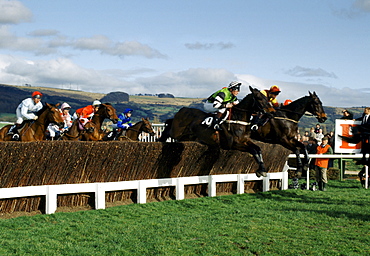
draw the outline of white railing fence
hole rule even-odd
[[[263,192],[270,190],[270,180],[281,180],[281,189],[284,190],[288,189],[288,173],[286,168],[284,172],[268,173],[266,177],[262,177],[258,178],[255,174],[231,174],[200,176],[184,177],[142,180],[95,183],[65,184],[20,187],[4,188],[0,188],[0,199],[17,198],[35,196],[46,196],[45,214],[53,214],[57,208],[57,195],[65,194],[84,193],[95,193],[95,209],[105,209],[105,192],[112,191],[137,190],[137,202],[141,204],[146,203],[146,188],[153,188],[175,186],[176,190],[176,200],[181,200],[185,198],[184,185],[208,184],[208,195],[212,197],[216,196],[216,184],[219,182],[237,182],[237,194],[244,194],[244,181],[257,181],[261,180],[263,184]]]

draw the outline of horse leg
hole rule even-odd
[[[253,157],[258,164],[259,166],[256,172],[256,176],[258,177],[262,177],[260,176],[266,177],[267,175],[267,171],[265,167],[262,155],[262,151],[261,151],[260,147],[250,141],[242,145],[241,147],[237,146],[232,149],[234,149],[249,153],[253,155]]]

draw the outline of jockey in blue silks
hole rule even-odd
[[[131,119],[131,115],[133,111],[132,109],[128,108],[126,108],[123,113],[121,113],[118,117],[117,127],[125,130],[130,127],[133,126]]]

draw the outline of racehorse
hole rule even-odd
[[[139,141],[139,135],[143,132],[148,133],[152,136],[156,135],[155,134],[152,125],[149,120],[148,118],[142,118],[142,121],[137,122],[136,124],[131,127],[129,127],[126,131],[125,135],[120,134],[117,140],[122,141],[132,140],[133,141]]]
[[[303,143],[297,140],[296,137],[298,133],[298,122],[303,115],[308,112],[316,116],[317,120],[321,123],[325,122],[327,118],[321,102],[319,98],[315,92],[309,92],[309,96],[305,96],[292,102],[289,105],[283,106],[279,109],[277,109],[272,118],[269,118],[266,124],[262,126],[260,126],[256,132],[252,132],[252,138],[263,142],[274,144],[279,144],[292,151],[296,155],[297,167],[297,176],[300,177],[304,168],[308,167],[309,157],[307,151]],[[300,153],[304,153],[304,163],[301,162]]]
[[[202,123],[207,117],[212,117],[213,113],[206,113],[198,109],[184,107],[175,114],[174,118],[166,121],[166,126],[161,136],[157,141],[164,142],[170,137],[178,141],[196,141],[214,147],[219,147],[226,150],[238,150],[243,152],[247,152],[251,153],[259,166],[256,172],[256,176],[267,176],[260,147],[251,141],[250,136],[250,119],[253,113],[257,111],[264,111],[273,112],[274,110],[268,102],[266,97],[257,89],[249,88],[252,93],[244,97],[239,104],[230,109],[227,119],[219,126],[223,129],[220,131],[216,131],[212,128],[204,126]]]
[[[46,131],[49,124],[53,123],[59,126],[57,127],[64,128],[64,122],[61,116],[60,110],[58,109],[59,103],[55,105],[46,103],[41,110],[37,112],[38,120],[28,120],[24,121],[24,125],[19,131],[20,141],[37,141],[46,140]],[[8,125],[3,127],[0,131],[0,140],[5,141],[11,141],[13,136],[7,134],[9,130],[12,125]]]
[[[60,138],[63,140],[81,140],[90,141],[90,140],[94,141],[101,140],[105,134],[101,129],[102,124],[105,119],[110,119],[113,123],[117,123],[118,118],[115,109],[112,105],[108,103],[103,103],[105,104],[101,104],[97,112],[95,113],[90,122],[88,122],[84,127],[80,123],[78,119],[74,121],[72,125],[68,131]]]

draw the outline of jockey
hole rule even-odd
[[[24,120],[37,120],[38,116],[34,114],[36,113],[43,108],[43,104],[41,103],[42,93],[38,91],[34,91],[31,96],[31,98],[27,98],[22,101],[18,106],[16,110],[16,113],[17,119],[14,125],[9,129],[8,134],[13,135],[12,140],[19,140],[19,138],[18,129],[22,127],[22,124]]]
[[[288,99],[286,100],[285,101],[283,105],[284,106],[286,106],[290,104],[291,102],[292,104],[292,100]]]
[[[268,100],[272,105],[274,108],[278,108],[279,106],[279,104],[276,98],[280,93],[281,92],[279,87],[276,85],[272,85],[269,90],[262,90],[261,93],[268,98]]]
[[[121,113],[118,117],[117,127],[120,128],[125,129],[125,130],[133,126],[131,119],[131,117],[133,110],[129,108],[126,108],[123,113]]]
[[[272,85],[269,90],[262,90],[261,93],[265,96],[266,96],[271,105],[276,109],[280,107],[280,105],[276,99],[278,95],[279,95],[281,91],[279,87],[276,85]],[[266,124],[269,119],[268,114],[266,114],[258,113],[254,118],[252,121],[252,123],[251,130],[256,131],[258,130],[259,126],[264,126],[262,125]]]
[[[118,116],[118,120],[117,124],[113,124],[112,126],[113,130],[107,134],[107,140],[117,140],[118,137],[122,134],[123,130],[126,130],[130,127],[134,126],[133,125],[131,119],[131,117],[133,110],[129,108],[126,108],[123,113],[122,113]],[[122,129],[122,130],[118,130],[118,129]]]
[[[74,114],[74,119],[79,119],[79,122],[84,126],[91,120],[94,115],[98,110],[101,104],[103,104],[98,100],[94,100],[96,101],[93,101],[92,105],[89,105],[83,108],[77,109],[75,113]]]
[[[213,123],[207,122],[208,117],[201,123],[208,126],[213,125],[214,130],[222,130],[219,125],[222,123],[221,118],[225,112],[227,108],[231,108],[239,103],[237,96],[240,90],[241,82],[234,81],[229,84],[228,88],[227,86],[217,91],[210,96],[204,104],[204,108],[206,112],[215,112],[216,110],[216,115],[213,119]]]
[[[54,138],[56,134],[60,135],[60,133],[62,133],[68,130],[72,125],[72,117],[69,112],[71,108],[71,107],[68,103],[64,102],[61,106],[60,110],[61,112],[62,119],[64,120],[64,127],[60,129],[59,128],[57,125],[53,124],[49,124],[48,128],[49,134],[52,140]]]

